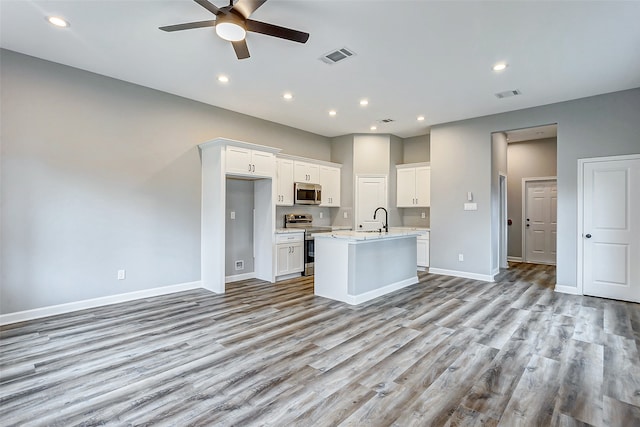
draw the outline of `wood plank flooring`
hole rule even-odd
[[[370,426],[640,426],[640,304],[554,293],[555,267],[514,263],[492,283],[422,273],[418,284],[356,307],[314,296],[312,277],[271,284],[255,280],[231,283],[225,296],[198,290],[108,306],[3,327],[0,343],[0,426],[71,425]]]

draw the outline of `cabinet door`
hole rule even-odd
[[[280,244],[276,245],[277,251],[277,261],[276,276],[284,275],[289,273],[289,267],[291,246],[288,244]]]
[[[423,207],[430,207],[430,167],[417,167],[416,170],[416,191],[415,195],[416,199],[416,206]]]
[[[322,202],[320,206],[331,207],[340,207],[340,169],[326,166],[320,166],[320,183],[322,187]]]
[[[298,242],[290,245],[291,249],[291,253],[289,253],[289,273],[303,272],[304,268],[304,248],[303,242]]]
[[[293,161],[286,159],[277,159],[277,197],[276,204],[283,206],[293,206],[293,184],[294,180]]]
[[[397,207],[416,207],[415,198],[416,168],[404,168],[402,169],[397,169]]]
[[[430,240],[418,237],[417,240],[417,267],[428,267],[428,249],[429,241]]]
[[[226,146],[226,172],[230,173],[248,175],[252,175],[252,169],[251,165],[252,161],[252,150],[244,148],[232,146]]]
[[[319,165],[296,161],[294,163],[294,182],[319,183]]]
[[[257,151],[252,151],[251,156],[252,174],[257,176],[270,177],[274,177],[275,173],[275,158],[273,154],[265,152]]]
[[[308,182],[318,184],[320,183],[320,176],[319,178],[320,172],[320,166],[316,164],[309,164],[307,170],[308,170],[308,174],[310,178]]]
[[[309,182],[309,177],[308,172],[307,163],[296,161],[294,163],[294,181],[297,182]]]

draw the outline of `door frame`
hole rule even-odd
[[[624,155],[597,157],[578,159],[577,164],[577,226],[576,240],[577,246],[576,266],[577,272],[577,294],[584,295],[583,285],[584,287],[584,239],[582,234],[583,230],[584,222],[584,168],[586,164],[602,162],[628,160],[636,160],[640,159],[640,154],[633,154],[629,155]]]
[[[499,256],[499,268],[508,268],[508,230],[507,219],[508,215],[507,208],[507,174],[500,172],[499,175],[500,202],[500,214],[499,237],[499,248],[498,252]]]
[[[557,187],[557,176],[547,176],[543,177],[522,177],[522,188],[521,192],[522,196],[522,204],[521,229],[522,235],[521,239],[522,249],[521,247],[522,255],[522,262],[525,263],[527,262],[526,249],[526,228],[527,198],[526,186],[528,182],[545,181],[555,181]],[[556,255],[557,253],[557,241],[556,243]],[[557,266],[557,255],[555,265]],[[556,209],[556,218],[557,216],[557,207]]]

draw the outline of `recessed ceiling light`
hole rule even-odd
[[[361,106],[367,106],[368,104],[368,100],[366,99],[361,99],[363,100],[359,100],[361,101],[359,102]]]
[[[45,18],[48,22],[55,26],[63,28],[69,27],[70,25],[67,21],[62,18],[54,16],[49,16]]]
[[[329,113],[329,115],[333,117],[334,116],[336,116],[337,112],[334,110],[330,110]]]
[[[418,116],[417,119],[419,121],[424,121],[425,119],[425,117],[421,115],[422,116]]]
[[[283,94],[283,98],[286,100],[291,100],[293,99],[293,95],[292,94],[287,92]]]
[[[370,130],[374,131],[377,130],[377,126],[373,125],[375,126],[371,126],[370,129]]]
[[[497,63],[499,64],[495,64],[492,69],[494,70],[492,71],[501,71],[505,70],[508,66],[508,64],[504,63]]]
[[[218,79],[219,82],[223,83],[227,83],[229,82],[229,78],[227,76],[223,75],[219,75],[217,79]]]

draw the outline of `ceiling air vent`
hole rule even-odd
[[[499,99],[501,99],[510,97],[518,95],[521,95],[521,91],[516,89],[517,90],[510,90],[497,93],[494,95]]]
[[[353,51],[345,47],[338,49],[328,52],[319,59],[328,64],[334,64],[348,58],[357,55]]]

